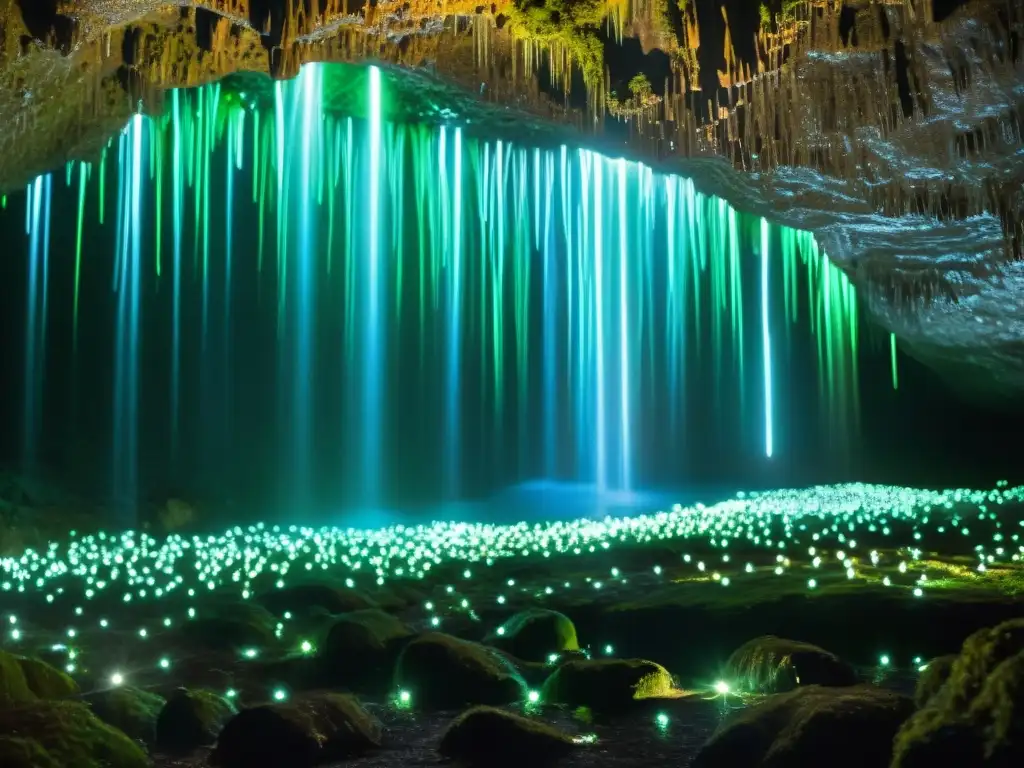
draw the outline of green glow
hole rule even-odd
[[[890,356],[891,364],[892,386],[894,390],[898,390],[898,376],[897,353],[897,346],[895,334],[890,334]]]
[[[79,181],[76,238],[73,299],[72,320],[72,340],[73,352],[77,352],[78,336],[78,316],[80,296],[79,294],[82,260],[83,230],[84,225],[87,182],[87,166],[83,163],[79,163]]]

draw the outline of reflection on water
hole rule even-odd
[[[220,85],[173,93],[165,116],[135,116],[97,164],[71,163],[64,173],[42,176],[7,206],[5,228],[23,209],[28,253],[23,451],[26,462],[39,458],[41,433],[75,431],[80,439],[113,432],[109,463],[117,496],[134,500],[144,484],[203,473],[263,487],[270,477],[290,499],[340,498],[372,508],[410,498],[458,498],[535,477],[591,483],[599,495],[678,481],[706,461],[767,462],[800,446],[813,452],[848,442],[858,421],[859,322],[852,285],[820,253],[812,237],[740,214],[721,199],[704,196],[687,179],[657,174],[644,165],[566,147],[542,149],[468,138],[461,127],[387,123],[381,116],[389,97],[378,70],[313,64],[294,81],[275,83],[270,103]],[[335,77],[365,92],[366,118],[325,111],[322,94]]]

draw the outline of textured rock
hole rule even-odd
[[[697,755],[692,768],[819,768],[826,765],[836,768],[887,768],[891,757],[893,737],[902,723],[913,710],[913,702],[908,698],[874,687],[828,688],[817,686],[805,686],[788,693],[775,695],[736,714],[724,723]]]
[[[405,624],[395,617],[377,609],[367,609],[340,616],[332,625],[319,649],[319,657],[325,670],[333,680],[343,684],[359,684],[375,681],[383,682],[388,680],[395,661],[405,643],[414,634]]]
[[[164,698],[156,694],[129,686],[122,686],[87,694],[83,698],[90,706],[99,719],[123,732],[133,739],[149,744],[155,741],[157,719],[165,703]]]
[[[79,691],[79,686],[69,675],[40,660],[32,658],[20,658],[19,662],[29,690],[37,697],[41,699],[58,699],[76,695]]]
[[[541,694],[542,701],[573,706],[584,706],[606,711],[625,709],[647,699],[676,698],[681,695],[667,670],[654,662],[643,660],[581,660],[575,659],[562,664],[545,681]]]
[[[538,662],[547,660],[551,654],[568,651],[573,652],[579,650],[575,627],[568,617],[558,612],[542,609],[532,609],[515,614],[502,624],[502,634],[495,633],[486,637],[485,642],[507,651],[519,659]]]
[[[34,700],[35,696],[29,686],[18,657],[4,651],[0,650],[0,707]]]
[[[441,755],[466,766],[499,766],[548,765],[569,754],[577,747],[570,736],[546,724],[491,707],[480,706],[466,711],[453,721],[444,732],[438,750]]]
[[[919,708],[925,706],[941,689],[949,678],[954,663],[958,657],[953,654],[935,658],[928,662],[919,676],[915,691],[915,703]]]
[[[149,762],[144,752],[123,733],[97,719],[85,704],[69,701],[55,701],[30,704],[6,710],[0,709],[0,764],[7,768],[145,768]]]
[[[376,602],[357,590],[325,582],[310,582],[294,584],[264,593],[257,598],[257,602],[276,615],[283,615],[286,611],[296,615],[306,614],[315,609],[322,609],[332,614],[345,613],[377,607]]]
[[[261,650],[275,644],[277,619],[262,606],[249,602],[215,603],[203,606],[202,612],[194,619],[184,622],[180,628],[181,639],[188,645],[206,650],[233,651],[251,647]]]
[[[801,685],[846,686],[855,684],[856,676],[851,666],[834,655],[814,645],[772,636],[764,636],[747,642],[733,653],[728,660],[726,676],[730,686],[739,691],[770,693],[784,692]]]
[[[964,765],[991,768],[1020,764],[1024,758],[1024,618],[978,632],[966,640],[960,654],[950,667],[946,681],[918,712],[904,724],[896,738],[892,768],[929,768],[937,764]]]
[[[271,768],[305,768],[321,762],[343,759],[380,745],[381,725],[353,696],[326,693],[309,695],[288,703],[268,705],[243,710],[229,721],[221,732],[211,759],[212,764],[226,768],[250,768],[255,765]]]
[[[171,695],[157,717],[156,725],[156,745],[158,749],[169,752],[186,753],[198,747],[213,744],[226,722],[237,713],[234,706],[223,698],[209,691],[198,690],[192,691],[182,689]]]
[[[398,658],[395,671],[395,685],[410,692],[415,707],[427,709],[449,709],[471,704],[503,704],[521,700],[525,691],[525,685],[515,669],[496,652],[482,645],[439,633],[428,633],[414,640],[405,647]]]

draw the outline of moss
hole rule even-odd
[[[102,722],[92,714],[87,706],[79,702],[63,701],[50,701],[30,704],[0,712],[0,731],[9,735],[0,739],[0,764],[8,768],[24,765],[33,768],[48,768],[52,765],[62,768],[142,768],[149,764],[145,753],[122,732]]]
[[[806,686],[793,691],[769,697],[761,703],[741,711],[725,722],[699,752],[694,761],[693,768],[818,768],[883,768],[889,764],[893,737],[906,717],[914,710],[910,698],[869,686],[841,688]]]
[[[1024,760],[1024,736],[1019,722],[1024,715],[1024,704],[1021,699],[1024,682],[1024,620],[1017,619],[975,633],[968,638],[951,667],[946,682],[912,718],[905,723],[896,737],[893,768],[929,768],[939,763],[995,768]]]
[[[570,736],[546,724],[491,707],[479,706],[464,712],[449,725],[442,736],[438,749],[441,755],[467,766],[548,765],[576,750],[576,745]]]
[[[515,614],[502,624],[503,634],[492,634],[485,639],[486,643],[505,650],[520,659],[537,662],[545,661],[551,653],[572,652],[579,650],[575,626],[568,617],[555,611],[540,609],[532,609]]]
[[[18,657],[4,651],[0,650],[0,707],[34,700],[35,696],[29,686]]]
[[[950,676],[953,665],[957,658],[957,654],[950,654],[933,659],[926,664],[917,681],[915,692],[915,704],[920,708],[926,705],[942,688]]]
[[[268,610],[257,604],[249,602],[211,603],[194,619],[186,622],[180,628],[180,635],[186,644],[207,650],[234,651],[247,647],[265,648],[277,643],[276,631],[277,619]]]
[[[399,655],[395,670],[395,682],[398,688],[409,690],[416,706],[427,709],[442,709],[455,708],[468,704],[503,704],[521,699],[526,686],[514,667],[496,652],[482,645],[439,633],[428,633],[410,642]]]
[[[343,759],[381,745],[381,725],[354,697],[342,694],[324,693],[310,695],[285,704],[267,705],[244,710],[227,722],[218,739],[216,748],[211,756],[211,763],[226,768],[250,768],[256,764],[265,768],[304,768],[320,762]]]
[[[296,616],[304,615],[315,609],[321,609],[333,614],[363,610],[377,607],[375,601],[357,590],[326,582],[307,582],[294,585],[264,593],[257,598],[257,602],[279,617],[287,611]]]
[[[574,706],[583,706],[604,711],[612,711],[626,708],[646,699],[677,698],[681,693],[674,687],[671,675],[665,668],[651,661],[635,659],[631,660],[612,659],[608,660],[572,660],[562,665],[549,676],[542,689],[543,701]]]
[[[404,642],[414,634],[405,624],[395,617],[380,610],[369,609],[349,613],[337,619],[332,625],[319,649],[319,656],[331,679],[349,685],[361,685],[377,680],[386,681]]]
[[[156,721],[165,703],[164,698],[156,694],[129,686],[123,686],[88,694],[83,698],[92,708],[97,717],[127,734],[131,738],[150,744],[155,741]]]
[[[38,659],[30,658],[20,658],[19,663],[26,680],[28,687],[34,695],[41,699],[57,699],[73,696],[79,693],[79,686],[69,675]]]
[[[851,666],[833,654],[811,644],[770,636],[763,636],[745,643],[732,654],[727,663],[727,679],[734,689],[751,692],[774,693],[788,691],[800,685],[849,686],[856,683],[856,676]]]
[[[608,4],[602,0],[516,0],[502,10],[507,14],[513,35],[549,46],[560,46],[568,51],[573,61],[582,70],[585,82],[589,84],[597,83],[604,75],[604,47],[598,33],[608,10]]]
[[[171,752],[186,752],[196,748],[214,743],[223,726],[236,712],[234,706],[223,698],[209,691],[199,690],[192,691],[181,689],[174,693],[161,710],[156,722],[156,747]]]

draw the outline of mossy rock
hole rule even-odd
[[[234,706],[224,698],[209,691],[180,689],[170,696],[158,716],[156,723],[156,747],[161,750],[174,753],[187,753],[199,747],[213,744],[224,726],[237,712]]]
[[[512,665],[497,652],[482,645],[440,633],[427,633],[407,644],[398,657],[395,670],[396,687],[410,691],[414,706],[425,709],[451,709],[474,704],[502,704],[521,700],[525,691],[525,683]]]
[[[930,768],[938,764],[973,766],[977,768],[997,768],[1024,763],[1024,622],[1023,618],[977,632],[967,639],[951,667],[946,681],[917,713],[904,724],[896,738],[892,768]]]
[[[179,631],[183,641],[190,646],[213,651],[236,651],[250,647],[264,649],[277,643],[276,630],[278,619],[265,608],[253,602],[214,603],[201,607],[197,617],[182,624]]]
[[[319,657],[325,670],[332,680],[349,685],[361,685],[374,680],[387,681],[390,676],[389,672],[406,641],[413,636],[412,630],[396,617],[378,609],[367,609],[342,615],[335,620],[319,648]]]
[[[502,634],[494,633],[485,638],[484,642],[506,651],[518,658],[526,661],[539,662],[546,661],[550,655],[565,652],[577,652],[579,648],[575,626],[567,616],[558,612],[544,609],[531,609],[514,615],[502,624]]]
[[[793,691],[772,696],[760,703],[739,712],[722,724],[696,756],[691,768],[883,768],[887,768],[892,755],[893,738],[902,723],[913,711],[913,702],[907,697],[872,686],[837,687],[802,686]]]
[[[165,703],[165,699],[157,694],[130,686],[121,686],[87,694],[83,698],[91,707],[96,716],[106,723],[122,731],[130,737],[148,745],[154,743],[157,719]]]
[[[264,593],[257,597],[257,602],[277,616],[281,616],[286,612],[299,616],[307,614],[316,609],[321,609],[332,614],[345,613],[378,607],[376,602],[361,592],[344,586],[325,582],[307,582],[292,585]]]
[[[478,706],[463,713],[446,728],[438,748],[439,754],[465,766],[500,766],[549,765],[566,756],[578,748],[570,736],[544,723],[488,706]]]
[[[678,698],[682,693],[675,687],[670,673],[662,666],[654,662],[637,659],[579,660],[575,659],[560,665],[544,683],[541,696],[545,702],[592,708],[599,711],[614,711],[628,708],[641,701],[652,699]]]
[[[3,707],[35,700],[35,696],[30,688],[19,658],[0,649],[0,707]]]
[[[220,734],[210,760],[212,764],[224,768],[303,768],[324,762],[344,759],[380,746],[382,729],[380,722],[362,707],[357,699],[347,694],[321,693],[298,698],[292,702],[268,705],[243,710],[227,722]]]
[[[915,694],[915,704],[920,708],[925,706],[942,688],[950,676],[953,665],[957,658],[957,654],[950,654],[933,659],[926,664],[921,672],[916,685]]]
[[[0,711],[0,748],[0,764],[6,768],[145,768],[150,763],[143,750],[123,733],[99,720],[84,703],[69,701],[41,701]]]
[[[848,686],[856,684],[856,674],[850,665],[833,654],[815,645],[771,636],[763,636],[745,643],[730,656],[726,666],[726,678],[732,688],[739,691],[765,693],[777,693],[791,690],[801,685]]]
[[[59,699],[74,696],[79,693],[79,686],[70,676],[47,663],[35,658],[20,658],[19,662],[27,684],[32,693],[40,699]]]

